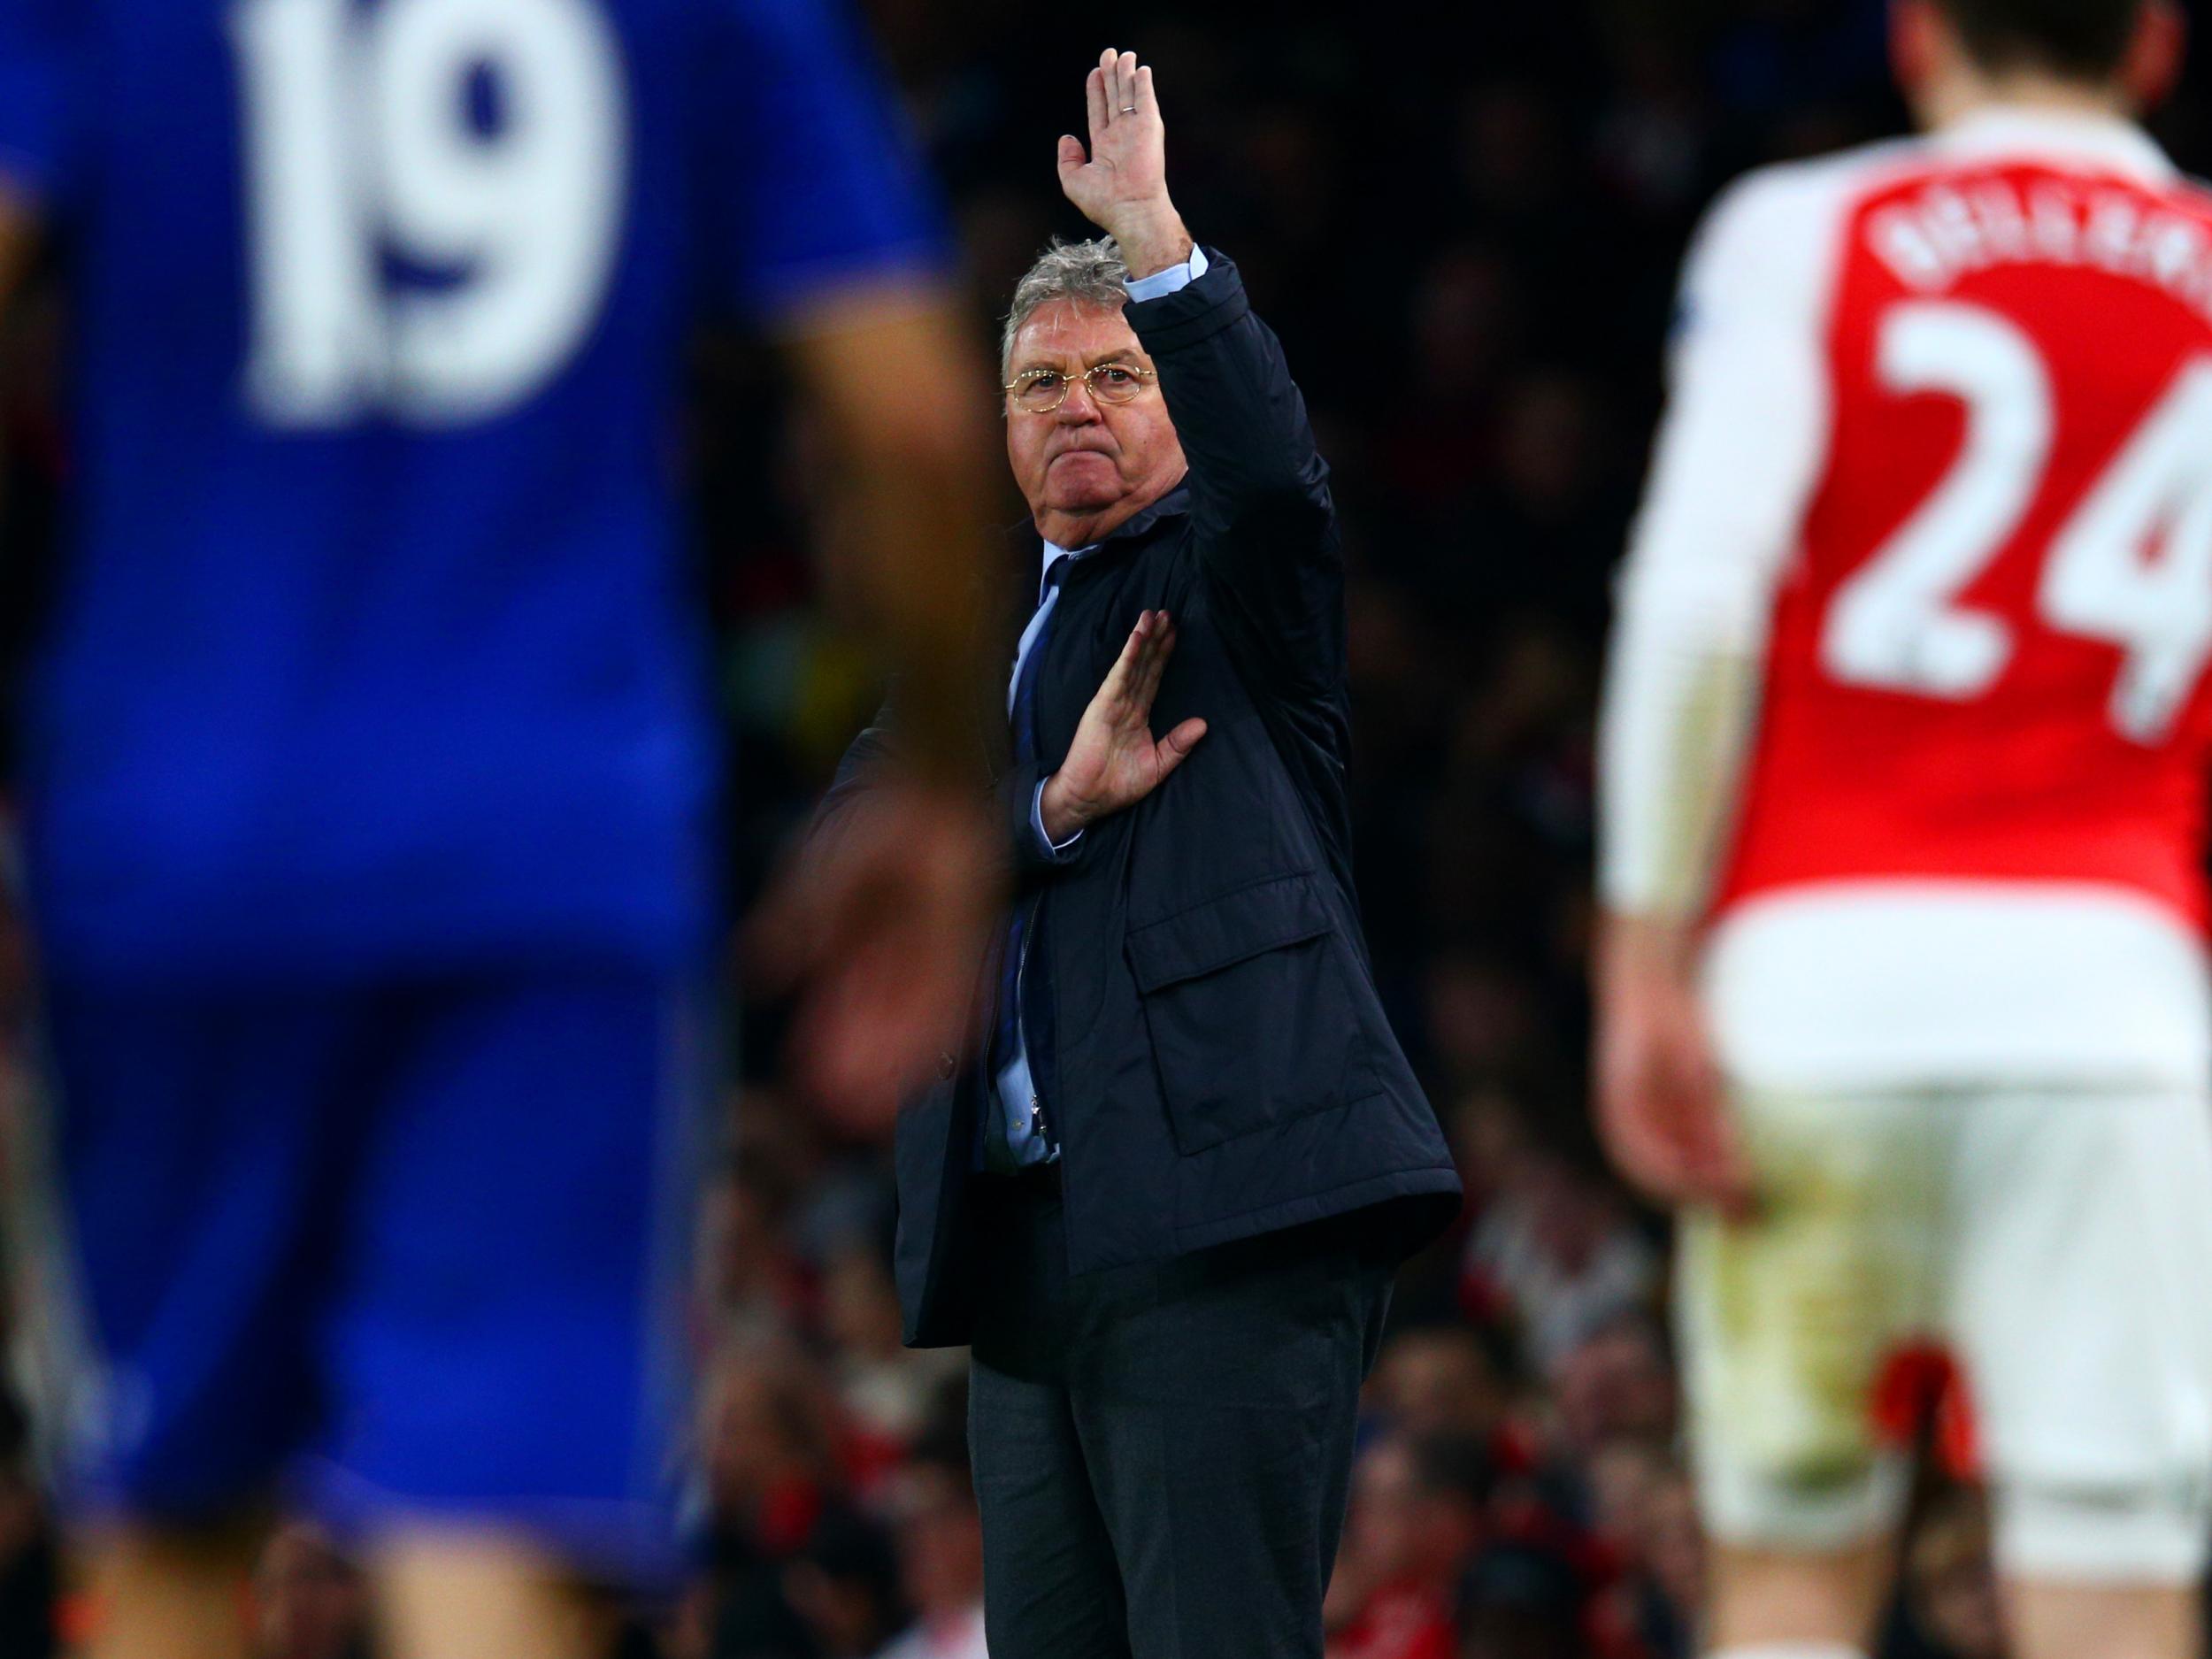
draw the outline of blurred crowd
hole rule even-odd
[[[1604,1173],[1584,1110],[1592,730],[1611,565],[1623,544],[1655,415],[1676,265],[1702,205],[1743,166],[1898,132],[1904,119],[1886,84],[1880,0],[1574,0],[1448,8],[1231,0],[1053,12],[1005,0],[875,0],[869,10],[944,185],[982,325],[1050,234],[1080,232],[1054,184],[1052,140],[1079,122],[1079,74],[1104,43],[1140,47],[1158,69],[1176,197],[1198,236],[1230,252],[1290,352],[1333,463],[1348,533],[1360,876],[1375,960],[1401,1033],[1460,1150],[1471,1198],[1459,1230],[1406,1271],[1371,1398],[1330,1621],[1333,1659],[1688,1659],[1702,1547],[1679,1441],[1679,1393],[1665,1321],[1665,1234]],[[892,1219],[883,1149],[843,1141],[780,1089],[777,1010],[733,1010],[729,1121],[698,1275],[698,1578],[679,1604],[645,1616],[609,1609],[610,1644],[634,1659],[981,1659],[980,1551],[965,1461],[963,1355],[905,1352],[886,1257]],[[749,893],[803,818],[876,691],[812,603],[806,554],[816,447],[757,345],[719,335],[700,342],[692,449],[705,577],[724,638],[734,795],[730,873]],[[1999,1659],[2004,1649],[1973,1489],[1932,1479],[1922,1495],[1883,1659]],[[310,1526],[274,1533],[250,1592],[265,1659],[350,1659],[367,1653],[359,1578]],[[37,1659],[71,1615],[16,1431],[0,1432],[0,1655]],[[0,586],[34,591],[44,490],[59,462],[31,372],[1,405],[13,464]],[[2159,125],[2182,164],[2212,163],[2212,79],[2200,73]],[[19,369],[42,350],[35,326],[9,345]]]

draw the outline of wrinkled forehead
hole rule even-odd
[[[1146,366],[1150,363],[1119,307],[1104,307],[1065,299],[1046,302],[1024,322],[1015,339],[1010,367],[1017,374],[1032,368],[1080,369],[1116,357]]]

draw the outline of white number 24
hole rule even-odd
[[[2054,442],[2054,396],[2043,357],[2024,331],[1993,311],[1959,303],[1903,303],[1888,314],[1879,341],[1878,373],[1900,395],[1941,391],[1964,402],[1968,430],[1960,459],[1927,502],[1835,596],[1821,644],[1827,671],[1844,682],[1959,701],[1972,700],[1995,683],[2013,653],[2011,633],[2001,618],[1961,607],[1956,599],[2014,537],[2042,487]],[[2212,356],[2191,361],[2054,539],[2037,589],[2038,611],[2053,628],[2117,646],[2125,655],[2108,707],[2113,726],[2139,744],[2163,741],[2212,657]]]
[[[241,65],[252,276],[249,394],[262,418],[288,427],[332,427],[379,413],[420,426],[454,426],[495,417],[534,395],[567,364],[595,323],[611,273],[624,204],[626,112],[619,48],[593,0],[389,0],[365,12],[344,0],[235,0],[231,33]],[[387,255],[451,280],[404,288],[385,280]],[[480,129],[469,103],[481,76],[498,103],[494,119]]]

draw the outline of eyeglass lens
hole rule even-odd
[[[1089,396],[1096,402],[1117,404],[1129,403],[1143,389],[1143,375],[1127,365],[1106,364],[1094,366],[1083,377]],[[1071,389],[1070,377],[1044,370],[1024,377],[1017,384],[1013,396],[1018,407],[1036,412],[1049,412],[1064,403]]]

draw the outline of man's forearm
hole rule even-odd
[[[855,470],[853,498],[849,503],[860,563],[852,611],[881,649],[897,690],[902,756],[926,777],[950,785],[971,787],[981,779],[976,711],[990,703],[987,661],[974,628],[977,595],[974,570],[984,555],[977,530],[984,520],[983,496],[962,457],[905,449],[875,455]]]
[[[1689,985],[1695,973],[1698,933],[1695,922],[1678,917],[1606,910],[1599,918],[1592,964],[1592,980],[1601,999],[1639,984]]]
[[[857,301],[820,318],[794,349],[801,373],[830,429],[842,472],[824,572],[833,608],[869,636],[897,685],[900,760],[930,780],[965,787],[977,782],[976,711],[989,705],[990,655],[978,637],[978,577],[990,554],[987,429],[966,397],[929,398],[913,388],[982,383],[985,367],[964,325],[943,301],[906,292]]]
[[[1601,723],[1601,894],[1609,912],[1662,926],[1693,928],[1703,913],[1741,787],[1759,686],[1759,660],[1739,647],[1708,639],[1639,610],[1632,599],[1616,632]]]
[[[1187,261],[1196,245],[1171,202],[1163,202],[1155,206],[1130,212],[1118,219],[1112,234],[1132,279],[1140,280]]]

